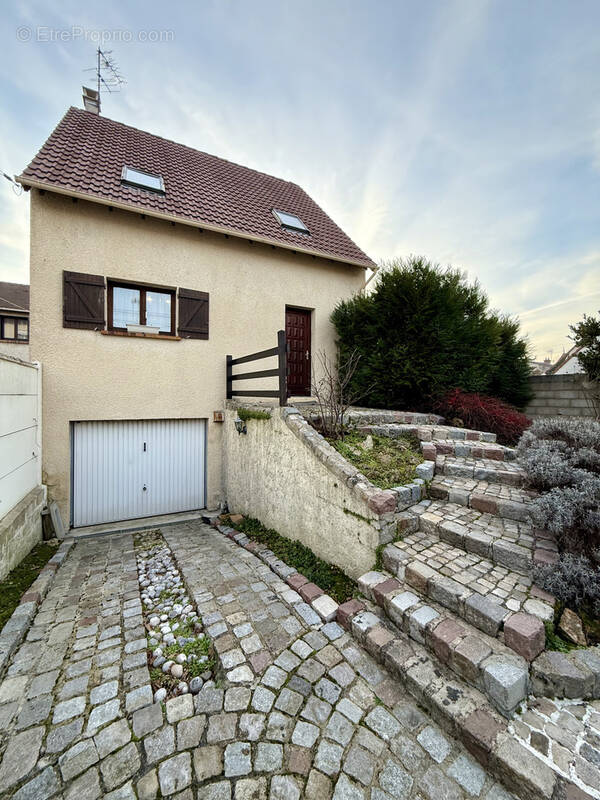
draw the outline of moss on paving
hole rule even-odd
[[[375,485],[383,489],[395,487],[411,482],[416,476],[415,467],[424,460],[417,440],[410,437],[391,438],[386,436],[372,435],[368,436],[357,432],[350,432],[343,439],[335,440],[329,440],[333,447],[348,461],[357,468]],[[372,448],[365,449],[364,444],[368,437],[372,442]]]
[[[18,605],[21,597],[33,583],[42,569],[48,561],[56,552],[57,544],[42,542],[35,547],[8,575],[0,584],[0,629],[2,629]]]
[[[309,548],[299,542],[291,540],[279,534],[274,530],[265,528],[257,519],[245,518],[237,524],[231,523],[233,527],[244,533],[250,538],[266,545],[274,554],[288,565],[295,568],[310,581],[315,583],[327,594],[340,604],[354,596],[357,589],[356,583],[341,570],[317,557]]]

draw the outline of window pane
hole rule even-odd
[[[114,286],[113,289],[113,327],[120,328],[125,328],[128,323],[136,324],[140,323],[140,290],[118,287]]]
[[[158,191],[162,191],[163,188],[160,176],[152,175],[126,166],[125,171],[125,180],[132,183]]]
[[[158,326],[160,331],[165,332],[171,332],[171,295],[161,292],[147,291],[146,296],[146,324],[152,326]]]
[[[17,334],[17,338],[21,340],[28,340],[28,320],[18,320]]]
[[[3,321],[3,337],[7,339],[15,339],[15,320],[6,318]]]

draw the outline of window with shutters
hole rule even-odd
[[[178,290],[179,308],[178,335],[183,338],[209,339],[209,293],[181,288]]]
[[[128,331],[128,325],[141,325],[148,326],[158,329],[158,334],[169,335],[175,335],[175,290],[158,287],[151,287],[127,283],[114,282],[110,281],[108,285],[108,330],[123,331]]]
[[[63,271],[63,327],[102,330],[105,326],[105,281],[103,276]]]

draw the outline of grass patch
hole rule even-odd
[[[357,468],[375,485],[383,489],[391,488],[411,482],[416,476],[415,467],[424,461],[418,442],[410,437],[391,438],[377,435],[366,435],[351,431],[343,439],[329,440],[333,447],[348,461]],[[364,448],[366,440],[372,447]]]
[[[337,567],[331,565],[319,558],[307,547],[299,542],[290,540],[271,529],[265,528],[258,520],[245,517],[243,521],[232,526],[244,533],[250,538],[265,544],[279,558],[289,565],[295,568],[309,580],[315,583],[336,601],[341,604],[355,594],[357,588],[356,583]]]
[[[19,603],[21,597],[36,579],[39,573],[56,551],[58,545],[45,542],[41,542],[16,566],[0,584],[0,630],[4,626]]]
[[[238,414],[239,418],[245,422],[251,419],[264,421],[271,419],[271,414],[265,411],[245,408],[238,408]]]

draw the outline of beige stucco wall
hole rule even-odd
[[[30,361],[30,355],[29,344],[24,342],[18,343],[5,340],[0,340],[0,354],[10,356],[25,361]]]
[[[368,500],[371,489],[365,486],[362,492],[348,478],[357,471],[322,440],[297,413],[290,409],[272,408],[270,420],[247,420],[247,434],[238,434],[233,421],[238,412],[227,409],[224,437],[226,497],[230,511],[259,519],[266,526],[291,539],[300,541],[323,559],[338,566],[355,579],[374,567],[377,546],[391,540],[390,530],[395,530],[395,514],[380,516],[369,508]],[[343,462],[347,475],[340,470],[338,462]]]
[[[57,501],[66,526],[70,519],[70,420],[207,418],[207,507],[216,508],[222,496],[221,425],[212,421],[214,410],[222,409],[225,393],[225,355],[239,356],[276,345],[276,331],[285,327],[285,304],[313,309],[313,355],[321,348],[333,353],[334,332],[328,317],[336,302],[363,287],[365,270],[217,234],[201,233],[193,227],[157,220],[95,204],[31,190],[31,357],[44,365],[43,468],[49,495]],[[210,293],[210,340],[164,341],[102,335],[95,331],[62,328],[62,270],[99,274],[111,278],[205,291]],[[263,360],[255,368],[268,368],[271,364]]]

